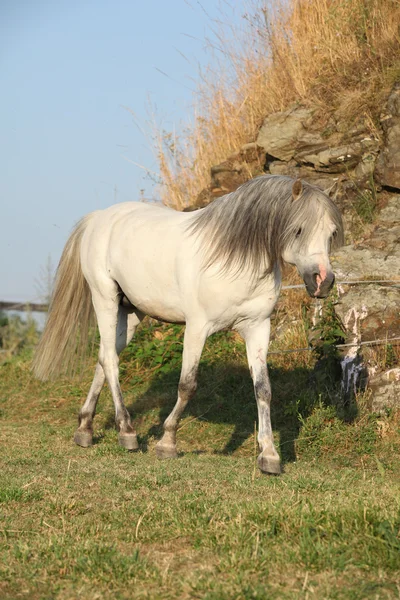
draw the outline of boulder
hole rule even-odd
[[[400,336],[400,287],[382,287],[372,284],[352,287],[344,291],[347,286],[338,286],[339,291],[343,292],[335,306],[335,311],[342,323],[345,331],[345,343],[351,345],[341,349],[342,389],[344,397],[349,398],[359,389],[364,389],[368,380],[368,370],[365,355],[368,346],[363,346],[360,342],[383,340],[384,344]]]
[[[400,195],[395,195],[390,198],[385,208],[382,209],[379,214],[379,221],[385,223],[400,223]]]
[[[400,81],[394,87],[388,99],[385,109],[380,118],[383,131],[383,142],[384,146],[377,160],[376,176],[379,182],[383,185],[400,190]]]
[[[286,111],[275,113],[266,118],[259,132],[256,143],[265,150],[267,156],[288,164],[289,172],[295,166],[300,167],[305,166],[309,167],[308,173],[298,175],[302,177],[315,179],[315,172],[334,173],[348,173],[357,167],[357,174],[363,178],[370,175],[374,169],[376,157],[379,151],[379,142],[378,138],[369,133],[364,125],[360,123],[351,130],[340,127],[340,122],[331,122],[329,127],[322,131],[317,119],[315,109],[295,106]],[[272,162],[270,172],[282,173],[283,166]],[[294,165],[288,163],[294,160]]]
[[[374,153],[377,153],[379,148],[379,141],[372,136],[364,133],[348,141],[343,140],[339,145],[335,146],[331,144],[330,140],[326,143],[294,152],[294,158],[297,163],[311,165],[316,172],[340,173],[347,172],[355,168],[361,163],[362,166],[358,167],[358,170],[363,172],[371,168],[370,163],[374,164]]]
[[[323,139],[320,133],[307,131],[313,121],[314,109],[299,107],[292,107],[288,110],[272,114],[266,118],[260,130],[256,141],[257,145],[264,149],[265,153],[273,157],[282,161],[288,161],[292,159],[298,146],[314,146],[312,145],[323,143]]]
[[[204,206],[216,198],[236,190],[239,186],[255,176],[264,173],[265,156],[263,150],[255,143],[250,143],[243,146],[237,153],[233,154],[223,162],[211,168],[211,183],[209,187],[202,191],[196,199],[195,206],[197,208]]]
[[[332,258],[332,263],[338,279],[346,280],[376,278],[390,280],[396,279],[400,280],[400,196],[392,196],[389,200],[387,206],[377,215],[377,222],[368,237],[355,246],[351,245],[341,248]]]
[[[371,377],[369,381],[369,388],[371,391],[371,395],[369,400],[371,410],[378,413],[384,413],[389,408],[400,408],[400,368],[394,368],[380,374],[375,377]]]
[[[340,291],[345,292],[340,297],[334,309],[343,324],[347,333],[349,343],[355,343],[361,341],[373,341],[378,339],[389,340],[400,336],[400,286],[381,286],[377,284],[360,285],[351,286],[338,286]]]
[[[392,252],[388,252],[385,240],[380,238],[375,240],[375,248],[369,247],[366,242],[357,246],[350,245],[344,247],[335,254],[332,259],[332,264],[338,280],[349,280],[374,278],[377,279],[392,279],[400,277],[400,246],[397,242]],[[382,244],[382,249],[379,249],[378,244]],[[398,226],[397,231],[400,233]]]
[[[368,372],[363,356],[365,347],[360,345],[360,341],[390,340],[400,335],[400,196],[392,196],[385,207],[380,211],[377,222],[370,235],[357,246],[347,246],[338,251],[332,261],[338,280],[357,280],[374,279],[399,280],[399,285],[363,284],[352,286],[338,284],[339,298],[334,310],[342,322],[346,332],[344,341],[353,345],[343,349],[341,362],[342,370],[342,389],[345,397],[350,397],[359,387],[364,388],[368,378]],[[370,380],[369,385],[372,390],[372,409],[376,410],[393,405],[393,399],[398,392],[397,383],[386,381],[384,376],[379,376]]]

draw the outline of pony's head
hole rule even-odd
[[[314,297],[325,297],[333,285],[334,277],[329,260],[330,250],[343,244],[343,225],[341,216],[336,206],[326,194],[315,186],[286,176],[265,175],[250,180],[231,193],[216,200],[205,208],[199,211],[189,223],[188,231],[201,235],[204,254],[204,268],[217,263],[221,274],[228,273],[232,277],[245,270],[255,281],[277,271],[286,262],[296,265],[303,278],[309,294]]]
[[[330,262],[329,255],[332,249],[343,244],[343,225],[340,213],[337,208],[327,195],[317,188],[309,184],[303,184],[299,179],[294,181],[291,192],[291,211],[285,229],[282,233],[282,257],[285,262],[296,266],[304,281],[308,293],[311,297],[324,298],[328,295],[334,283],[335,279]]]

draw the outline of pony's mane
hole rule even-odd
[[[339,247],[343,244],[344,238],[343,224],[339,210],[328,196],[317,187],[302,181],[302,194],[297,200],[293,200],[292,189],[295,180],[289,177],[265,175],[250,180],[231,193],[217,199],[196,214],[188,227],[188,232],[200,235],[204,244],[204,268],[208,267],[217,261],[222,263],[222,271],[232,271],[236,274],[248,268],[254,276],[263,271],[265,275],[271,273],[278,267],[282,267],[282,253],[295,240],[297,232],[301,229],[301,240],[306,246],[315,232],[321,216],[326,213],[336,229],[332,242],[332,249]]]

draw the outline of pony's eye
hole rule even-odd
[[[297,232],[296,231],[296,236],[297,238],[300,237],[300,236],[302,232],[302,228],[299,228]]]
[[[336,229],[332,234],[332,237],[335,238],[337,237],[337,233],[338,233]]]

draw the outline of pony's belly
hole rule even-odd
[[[180,306],[179,298],[172,290],[168,290],[168,286],[165,286],[163,290],[159,289],[154,285],[141,286],[141,290],[137,290],[138,286],[131,286],[124,282],[119,280],[119,284],[124,295],[131,305],[147,315],[159,320],[172,323],[185,323],[185,315]]]
[[[185,317],[183,313],[173,308],[167,307],[164,305],[158,305],[158,307],[156,303],[144,303],[142,301],[133,303],[133,305],[145,314],[157,320],[169,323],[181,324],[185,324]]]

